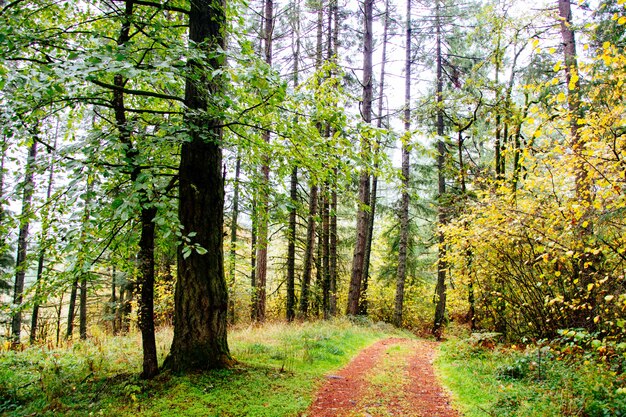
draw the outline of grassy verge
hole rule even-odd
[[[626,396],[623,392],[624,378],[616,373],[608,370],[605,364],[586,360],[582,357],[557,354],[547,348],[520,350],[503,348],[487,349],[457,340],[452,340],[443,344],[435,365],[445,386],[452,392],[455,404],[465,417],[501,416],[550,417],[580,416],[591,417],[617,417],[626,416]]]
[[[182,376],[165,373],[148,383],[138,378],[141,356],[137,337],[98,338],[84,343],[77,343],[65,349],[29,348],[22,352],[7,352],[0,354],[0,415],[13,416],[35,415],[42,416],[179,416],[299,416],[308,406],[322,375],[344,365],[361,349],[377,340],[394,334],[391,327],[368,324],[357,325],[345,320],[297,324],[270,324],[255,328],[249,327],[236,329],[229,334],[232,355],[240,362],[232,369]],[[161,352],[165,352],[171,336],[165,331],[159,334],[158,346]]]

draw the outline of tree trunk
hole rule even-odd
[[[265,321],[266,309],[267,254],[268,245],[269,219],[270,171],[269,163],[270,155],[264,154],[262,160],[261,173],[260,210],[258,219],[257,240],[256,271],[256,300],[254,318],[260,322]],[[264,9],[264,49],[265,61],[270,67],[272,64],[272,42],[274,25],[273,12],[273,0],[265,0]],[[262,136],[264,141],[268,146],[270,142],[270,130],[264,130]]]
[[[331,317],[330,294],[330,261],[329,257],[330,235],[330,211],[328,195],[328,187],[325,187],[322,198],[322,222],[321,245],[321,260],[322,266],[321,270],[322,280],[322,299],[323,315],[324,319],[328,319]]]
[[[231,217],[230,234],[230,256],[229,270],[230,283],[229,300],[229,315],[231,323],[235,323],[236,317],[234,293],[236,285],[236,268],[237,246],[238,237],[237,237],[239,206],[239,180],[241,168],[241,157],[239,153],[236,160],[235,175],[233,186],[233,205]]]
[[[309,297],[311,276],[315,247],[315,218],[317,215],[318,193],[318,189],[316,185],[312,185],[310,190],[309,203],[309,213],[307,221],[306,246],[303,264],[303,271],[301,283],[301,288],[299,312],[302,318],[308,318]]]
[[[255,321],[257,292],[256,283],[256,271],[257,267],[256,262],[257,234],[257,207],[256,196],[253,197],[251,212],[251,241],[250,245],[251,249],[251,256],[250,263],[251,267],[250,280],[251,299],[250,310],[250,318]]]
[[[356,232],[356,240],[353,257],[346,312],[347,315],[357,315],[361,290],[361,284],[363,275],[368,225],[368,207],[370,203],[370,177],[367,167],[362,167],[359,182],[359,193]],[[364,0],[364,42],[363,89],[362,118],[366,124],[371,124],[373,94],[372,65],[373,41],[372,29],[373,17],[373,0]],[[361,158],[366,162],[370,157],[370,147],[369,138],[365,135],[361,135]]]
[[[290,197],[292,206],[289,213],[288,240],[287,269],[287,288],[286,311],[286,317],[287,321],[293,321],[295,317],[295,250],[297,215],[296,205],[298,196],[297,192],[298,180],[298,167],[293,167],[291,175],[290,188]]]
[[[560,23],[560,27],[563,44],[564,60],[564,66],[566,82],[568,109],[570,113],[570,133],[572,144],[572,149],[575,155],[579,156],[584,148],[578,129],[578,120],[581,114],[580,107],[580,86],[577,61],[575,36],[572,26],[572,16],[570,0],[558,0],[558,4]],[[588,174],[585,165],[585,161],[581,159],[578,164],[576,172],[576,192],[578,197],[588,202],[591,202],[590,187],[587,178]]]
[[[20,341],[22,320],[22,306],[25,276],[26,270],[28,266],[27,257],[30,220],[32,209],[32,201],[35,185],[34,176],[37,153],[37,142],[34,137],[32,143],[29,149],[22,188],[22,205],[18,241],[13,301],[16,310],[12,315],[12,336],[11,341],[13,345],[20,345]]]
[[[155,242],[155,226],[154,219],[158,211],[155,207],[143,208],[141,211],[141,223],[142,227],[139,245],[140,248],[138,256],[140,278],[138,284],[138,288],[140,295],[140,302],[138,310],[138,322],[142,337],[143,361],[143,371],[141,376],[149,380],[158,374],[158,360],[155,336],[154,313],[154,298],[155,264],[154,252]]]
[[[73,337],[73,331],[75,315],[75,308],[79,281],[77,276],[72,282],[70,293],[70,298],[68,308],[67,328],[66,333],[66,339],[69,340]]]
[[[436,85],[437,119],[437,132],[438,138],[437,145],[438,193],[438,220],[439,224],[438,231],[438,244],[437,281],[435,292],[435,302],[436,304],[434,322],[432,332],[438,340],[442,334],[442,327],[445,321],[447,291],[446,288],[446,273],[447,265],[445,260],[446,252],[445,237],[440,228],[447,223],[444,198],[446,191],[445,166],[447,149],[443,140],[444,130],[443,97],[442,37],[441,28],[441,18],[440,1],[436,0]]]
[[[338,176],[338,169],[336,166],[333,170],[333,177],[334,179],[331,191],[330,212],[330,236],[329,259],[330,290],[331,294],[330,305],[331,315],[335,316],[337,313],[337,247],[338,240],[337,231],[337,218],[338,198],[337,194],[336,183]],[[337,0],[331,0],[331,8],[334,22],[332,44],[333,59],[336,64],[338,61],[339,35],[340,22],[339,24],[339,9]]]
[[[40,240],[37,272],[35,286],[35,290],[31,320],[30,343],[34,344],[37,339],[38,324],[40,304],[41,290],[45,260],[45,247],[47,244],[50,226],[50,209],[51,199],[54,177],[55,166],[54,153],[51,153],[49,160],[49,172],[45,204],[41,217],[42,220]],[[59,126],[59,121],[57,118],[53,148],[56,150]]]
[[[83,275],[80,282],[79,317],[79,336],[81,340],[87,340],[87,292],[88,288],[86,275]]]
[[[411,122],[410,118],[411,114],[410,108],[411,102],[411,43],[412,39],[411,14],[411,0],[407,1],[406,19],[405,76],[405,92],[404,125],[405,135],[402,141],[401,181],[402,181],[400,216],[400,238],[399,242],[397,276],[394,315],[394,323],[397,327],[401,327],[403,323],[403,310],[404,292],[406,278],[407,262],[408,237],[409,233],[409,204],[410,200],[409,191],[410,161],[410,154]]]
[[[7,139],[6,135],[2,135],[2,142],[0,152],[1,152],[0,157],[0,225],[4,225],[4,217],[5,213],[4,206],[6,201],[4,193],[4,184],[5,164],[8,146]],[[3,228],[0,231],[0,255],[3,255],[5,253],[6,237],[8,231]]]
[[[228,366],[232,363],[227,342],[227,318],[228,298],[223,266],[223,221],[224,187],[221,169],[222,163],[222,123],[215,114],[207,114],[207,96],[221,94],[225,81],[215,77],[210,81],[199,84],[191,78],[186,79],[185,104],[190,111],[185,118],[191,139],[182,143],[179,176],[179,215],[183,236],[206,251],[203,255],[198,250],[180,245],[178,249],[178,275],[175,291],[174,335],[170,352],[163,366],[175,372],[198,371]],[[216,70],[223,66],[224,56],[215,52],[225,48],[225,2],[221,0],[191,0],[189,16],[189,40],[215,55],[206,62],[189,61],[190,70]]]
[[[87,278],[89,274],[87,265],[85,250],[87,246],[87,237],[91,213],[90,208],[93,189],[93,181],[89,172],[87,178],[87,182],[84,203],[84,213],[81,222],[81,233],[79,238],[80,246],[75,273],[79,276],[80,289],[79,306],[79,335],[81,340],[87,339]]]

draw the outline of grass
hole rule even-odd
[[[389,326],[367,323],[358,325],[345,320],[295,324],[267,324],[261,327],[242,327],[234,329],[228,334],[231,351],[238,364],[231,369],[180,376],[164,373],[152,381],[143,381],[137,377],[142,363],[138,336],[116,337],[101,336],[60,349],[33,347],[20,352],[7,352],[0,354],[0,415],[9,417],[30,415],[45,416],[204,416],[210,417],[251,416],[260,417],[299,416],[305,412],[324,374],[337,369],[344,365],[361,349],[377,340],[398,333]],[[158,347],[162,356],[166,353],[172,331],[166,330],[158,334]]]
[[[435,364],[443,382],[452,392],[455,405],[467,417],[499,416],[550,417],[582,416],[587,417],[626,417],[626,396],[623,392],[624,380],[622,376],[610,371],[605,364],[586,360],[582,357],[565,356],[545,348],[541,350],[536,348],[523,350],[499,347],[488,349],[457,340],[452,340],[443,344]]]

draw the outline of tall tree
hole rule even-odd
[[[236,322],[236,313],[234,295],[234,291],[236,283],[236,267],[238,234],[237,236],[240,199],[240,185],[241,163],[241,156],[238,152],[236,159],[235,166],[235,177],[233,183],[233,198],[231,215],[230,234],[229,272],[230,283],[229,300],[229,314],[231,323]]]
[[[437,272],[437,282],[435,292],[435,304],[436,302],[434,321],[432,332],[437,338],[441,337],[442,326],[444,325],[446,309],[446,271],[447,267],[445,259],[446,252],[445,237],[441,228],[446,222],[446,214],[444,205],[444,201],[446,190],[446,181],[445,170],[447,149],[444,140],[445,127],[444,122],[443,93],[443,86],[444,82],[443,77],[442,24],[441,19],[442,13],[440,0],[436,0],[435,10],[436,40],[436,113],[437,147],[438,191],[438,249]]]
[[[260,200],[257,206],[257,243],[256,266],[256,294],[254,310],[254,318],[262,323],[265,319],[266,309],[267,263],[267,255],[269,239],[269,205],[270,171],[269,162],[270,158],[266,151],[264,151],[263,160],[261,168],[261,190],[259,196]],[[264,7],[264,58],[268,66],[272,66],[274,19],[273,0],[265,0]],[[262,132],[263,142],[269,146],[271,136],[271,132],[267,129]]]
[[[370,196],[370,174],[368,169],[365,165],[361,170],[359,182],[359,188],[356,230],[356,240],[354,249],[346,312],[347,315],[357,315],[360,297],[366,247]],[[363,41],[364,49],[363,60],[363,92],[361,110],[362,118],[366,125],[371,124],[372,116],[373,88],[373,67],[372,63],[373,47],[373,0],[364,0],[363,6],[364,20],[364,36]],[[363,161],[369,160],[371,151],[369,132],[361,133],[360,146],[360,153]]]
[[[407,0],[406,18],[405,77],[404,129],[405,133],[402,139],[401,188],[400,227],[400,238],[398,250],[398,261],[395,302],[394,315],[394,324],[399,327],[402,326],[403,313],[404,291],[406,278],[407,262],[407,252],[409,228],[409,204],[410,200],[409,191],[410,162],[411,114],[410,108],[411,102],[411,64],[412,56],[411,45],[412,41],[411,0]]]
[[[226,0],[191,0],[189,14],[189,38],[191,47],[206,55],[206,59],[191,59],[188,64],[190,74],[186,80],[185,93],[185,104],[188,110],[185,118],[190,138],[182,144],[179,171],[179,218],[184,239],[190,239],[178,247],[178,275],[175,292],[174,333],[171,350],[163,366],[174,371],[194,371],[229,366],[232,362],[227,341],[227,319],[228,297],[223,267],[223,222],[224,188],[222,172],[222,123],[220,114],[208,109],[208,101],[222,94],[226,86],[225,81],[219,75],[226,56],[219,52],[225,48],[226,23]]]
[[[290,204],[287,237],[288,242],[287,255],[287,283],[286,306],[286,317],[287,321],[291,321],[295,319],[296,310],[295,283],[295,274],[297,223],[298,176],[298,165],[293,165],[290,178]],[[293,6],[293,18],[291,19],[292,31],[293,66],[293,84],[294,90],[299,86],[299,80],[301,47],[300,16],[300,1],[296,0]],[[296,116],[296,124],[298,120]]]
[[[35,291],[33,303],[33,308],[31,318],[31,326],[29,342],[32,344],[36,342],[39,322],[39,311],[41,304],[40,298],[42,295],[42,289],[44,266],[46,259],[46,247],[48,242],[51,224],[50,213],[50,209],[55,169],[55,155],[54,150],[56,149],[59,130],[59,120],[57,120],[56,125],[53,145],[50,151],[48,169],[49,171],[45,202],[41,217],[41,229],[39,242],[37,270],[35,285]]]
[[[12,315],[11,336],[12,345],[18,345],[20,342],[22,319],[22,305],[26,270],[28,266],[27,260],[28,244],[28,240],[30,225],[30,217],[32,214],[32,201],[35,185],[35,181],[34,177],[37,154],[37,139],[34,134],[29,148],[22,186],[22,205],[17,248],[15,280],[14,287],[13,302],[15,310]]]

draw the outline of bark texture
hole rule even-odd
[[[232,362],[227,341],[227,318],[228,298],[223,266],[223,221],[224,185],[221,171],[222,163],[222,130],[219,116],[212,114],[206,114],[208,98],[219,93],[224,86],[218,76],[208,83],[201,72],[218,69],[223,65],[224,57],[218,54],[204,62],[190,61],[190,70],[199,72],[200,82],[189,77],[186,82],[185,103],[189,110],[186,119],[191,139],[182,144],[179,177],[179,215],[183,236],[189,237],[192,244],[198,244],[207,251],[204,255],[195,250],[185,254],[183,245],[178,249],[178,277],[175,290],[174,336],[170,353],[163,366],[176,372],[198,371],[229,366]],[[189,39],[196,44],[201,44],[208,54],[224,48],[225,14],[225,2],[221,0],[195,0],[190,3],[189,24]]]
[[[18,243],[16,261],[16,269],[14,286],[13,303],[16,310],[13,314],[11,328],[11,341],[14,346],[20,344],[22,317],[21,306],[23,299],[25,276],[27,265],[28,240],[30,225],[30,217],[32,209],[32,201],[35,185],[34,177],[35,165],[37,154],[37,142],[33,137],[33,141],[29,149],[22,188],[22,206],[18,237]]]
[[[406,36],[405,77],[405,94],[404,123],[405,137],[402,143],[402,151],[401,174],[402,187],[400,213],[400,236],[398,258],[394,315],[394,324],[399,327],[402,326],[403,318],[403,310],[404,292],[407,268],[407,257],[409,226],[409,206],[410,198],[409,194],[410,158],[410,131],[411,123],[410,119],[411,83],[411,36],[412,32],[411,23],[411,1],[407,1],[406,20]]]
[[[364,266],[368,227],[370,196],[370,175],[367,168],[363,167],[360,175],[359,184],[358,205],[356,231],[356,240],[353,257],[346,312],[347,315],[357,315],[359,311],[359,304]],[[364,15],[364,46],[363,83],[362,116],[365,123],[371,124],[373,95],[373,82],[372,78],[373,68],[372,64],[373,44],[372,28],[373,18],[373,0],[365,0],[363,5]],[[361,136],[361,157],[365,160],[369,160],[371,148],[368,137]]]

